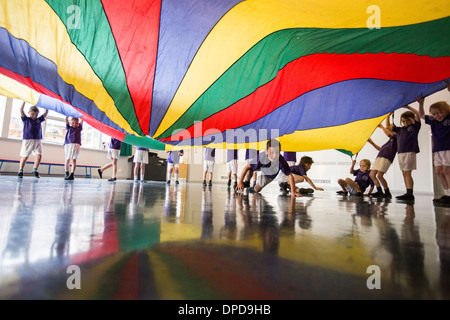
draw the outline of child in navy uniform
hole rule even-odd
[[[403,174],[405,186],[406,186],[406,194],[395,197],[399,200],[414,200],[413,189],[414,182],[412,176],[412,170],[416,170],[416,154],[420,152],[418,141],[418,135],[421,127],[421,123],[418,111],[409,106],[404,106],[411,111],[402,112],[401,119],[402,127],[393,126],[393,132],[397,133],[398,157],[398,161]]]
[[[168,165],[167,170],[167,184],[170,184],[172,175],[172,172],[174,175],[176,185],[177,184],[179,184],[178,178],[179,174],[179,167],[180,159],[183,155],[183,150],[179,150],[181,151],[169,151],[169,153],[167,161]]]
[[[252,192],[259,192],[267,185],[274,180],[280,171],[288,177],[291,189],[291,196],[300,197],[301,195],[296,192],[295,185],[295,181],[288,164],[284,158],[280,153],[280,144],[278,140],[272,139],[267,142],[265,151],[260,152],[257,163],[247,163],[241,174],[239,182],[236,188],[238,192],[250,187],[250,180],[243,181],[249,172],[252,175],[254,171],[259,171],[260,173],[257,178],[257,184],[249,190]]]
[[[450,203],[450,107],[448,103],[443,101],[436,102],[429,107],[429,111],[431,115],[425,115],[424,108],[424,98],[420,96],[418,97],[419,107],[419,114],[422,119],[424,119],[426,124],[430,125],[432,134],[434,163],[435,171],[444,190],[444,195],[440,198],[435,199],[432,201],[439,203]],[[450,86],[448,86],[449,90],[450,92]]]
[[[134,181],[138,181],[139,179],[139,167],[140,169],[140,180],[141,182],[145,182],[145,167],[147,163],[148,165],[148,155],[149,149],[143,147],[137,146],[135,154],[133,158],[134,166]]]
[[[376,144],[370,139],[367,141],[370,143],[379,151],[373,165],[371,169],[370,176],[374,183],[378,191],[369,195],[371,196],[376,197],[392,198],[388,185],[387,181],[385,180],[384,175],[392,164],[396,155],[397,151],[397,135],[391,131],[392,127],[390,124],[389,119],[390,113],[386,119],[386,128],[381,123],[379,126],[390,139],[384,144],[381,147]],[[382,186],[385,189],[383,194]]]
[[[342,190],[336,193],[346,195],[348,194],[358,196],[363,196],[366,189],[370,186],[369,195],[373,190],[374,184],[370,176],[370,169],[371,163],[369,159],[364,159],[360,161],[360,169],[354,170],[354,167],[356,163],[356,160],[353,160],[350,170],[350,173],[357,177],[353,181],[351,178],[341,179],[338,180],[338,184],[341,186]]]
[[[205,147],[204,164],[203,185],[205,188],[207,184],[206,181],[208,171],[210,173],[209,186],[212,186],[213,173],[214,169],[215,159],[215,149],[213,148]]]
[[[25,102],[23,102],[20,111],[24,127],[23,128],[23,139],[20,154],[21,159],[20,160],[18,176],[19,178],[23,178],[23,170],[27,160],[31,153],[32,153],[36,156],[33,169],[33,174],[36,178],[40,178],[38,171],[37,171],[42,158],[42,128],[41,123],[44,122],[48,113],[47,109],[44,114],[39,117],[39,110],[37,106],[31,106],[28,113],[29,117],[25,115],[24,110]]]
[[[227,185],[231,187],[231,175],[233,175],[235,183],[234,184],[234,188],[236,188],[237,184],[237,179],[238,159],[238,150],[236,150],[230,149],[232,150],[227,150],[227,165],[228,181]]]
[[[65,180],[74,180],[74,175],[76,167],[76,163],[79,156],[81,144],[82,119],[81,121],[77,118],[71,118],[69,123],[69,117],[66,117],[66,132],[64,144],[65,158]],[[72,169],[69,175],[70,163],[72,163]]]
[[[111,167],[113,167],[113,172],[112,176],[108,181],[112,182],[116,181],[117,167],[117,162],[120,156],[120,151],[122,142],[121,141],[114,138],[111,138],[110,144],[108,149],[107,158],[111,160],[111,162],[98,169],[98,173],[101,179],[102,177],[103,171]]]
[[[324,188],[316,187],[312,180],[307,176],[307,172],[311,169],[312,165],[314,162],[312,158],[308,156],[303,156],[300,160],[299,164],[291,166],[290,165],[290,169],[294,177],[295,183],[300,183],[305,181],[309,183],[313,189],[309,188],[297,188],[297,192],[301,193],[301,194],[305,193],[307,194],[312,193],[316,190],[324,191]],[[289,189],[288,179],[284,174],[280,173],[279,178],[279,185],[281,190],[287,193]]]

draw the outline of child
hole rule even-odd
[[[381,147],[377,145],[370,139],[368,140],[379,152],[375,160],[370,173],[370,177],[374,183],[378,191],[369,196],[377,197],[392,198],[388,185],[387,181],[385,180],[384,175],[392,164],[394,159],[397,152],[397,135],[388,129],[392,129],[392,125],[390,125],[389,118],[391,114],[390,113],[386,119],[386,128],[381,123],[379,126],[390,139],[383,145]],[[382,186],[385,189],[383,194]]]
[[[111,162],[98,169],[98,173],[101,179],[102,177],[103,171],[111,167],[113,167],[113,171],[112,176],[108,181],[112,182],[116,181],[117,167],[117,162],[119,158],[120,154],[121,145],[121,141],[114,138],[111,138],[110,144],[108,149],[107,158],[111,160]]]
[[[170,184],[172,175],[172,173],[174,173],[175,183],[179,184],[178,178],[179,174],[179,165],[181,156],[183,156],[183,152],[182,150],[180,151],[169,151],[169,153],[167,161],[168,165],[167,172],[167,184]]]
[[[209,171],[210,175],[209,186],[212,186],[213,173],[215,161],[215,149],[213,148],[206,147],[205,151],[204,160],[204,167],[203,182],[203,186],[206,187],[206,180],[207,174]]]
[[[424,119],[426,124],[430,125],[432,134],[433,146],[433,152],[435,171],[444,190],[444,196],[433,200],[434,202],[443,203],[450,203],[450,107],[447,102],[441,101],[432,104],[429,108],[430,115],[425,115],[424,108],[424,98],[420,95],[417,100],[419,103],[419,114],[422,119]]]
[[[69,123],[69,117],[66,117],[66,132],[64,144],[65,158],[66,159],[65,166],[65,180],[74,180],[74,175],[76,167],[76,163],[79,156],[81,143],[82,119],[81,121],[77,118],[71,118]],[[72,162],[72,169],[69,175],[70,162]]]
[[[353,160],[350,170],[350,173],[357,177],[353,181],[351,178],[341,179],[338,180],[338,184],[341,186],[342,190],[336,193],[346,195],[348,194],[358,196],[363,196],[364,192],[370,184],[369,194],[373,191],[374,184],[370,176],[370,169],[371,163],[369,159],[364,159],[360,161],[360,168],[354,171],[354,167],[356,163],[356,160]]]
[[[141,182],[145,182],[145,167],[147,163],[148,165],[148,155],[149,149],[143,147],[137,146],[135,154],[133,158],[134,166],[134,181],[139,181],[139,166],[140,168],[140,180]]]
[[[39,117],[39,110],[37,106],[31,106],[28,113],[29,117],[25,115],[24,110],[25,102],[23,102],[20,111],[24,127],[23,128],[23,139],[20,154],[21,159],[20,160],[18,176],[19,178],[23,178],[23,170],[27,160],[31,153],[32,153],[36,156],[33,169],[33,174],[35,178],[40,178],[38,171],[37,172],[42,156],[42,130],[41,123],[44,122],[48,113],[47,109],[44,114]]]
[[[235,183],[234,184],[234,188],[236,188],[237,184],[237,178],[238,158],[238,150],[227,150],[227,163],[228,181],[227,185],[231,187],[231,175],[233,175]]]
[[[301,195],[296,192],[295,185],[295,181],[290,169],[285,159],[280,153],[281,146],[278,140],[272,139],[267,142],[265,151],[260,153],[258,159],[257,163],[251,164],[252,163],[247,163],[243,170],[238,184],[235,191],[241,191],[246,187],[250,187],[250,181],[248,180],[244,182],[244,179],[249,172],[251,177],[254,171],[260,171],[260,174],[258,175],[256,185],[249,190],[252,192],[259,192],[268,184],[276,178],[280,170],[286,175],[289,181],[292,192],[291,191],[291,196],[300,197]]]
[[[307,176],[307,172],[311,169],[312,165],[314,162],[312,158],[308,156],[303,156],[301,159],[299,164],[297,165],[290,166],[290,169],[294,177],[295,183],[300,183],[306,181],[311,185],[313,189],[309,188],[301,188],[296,192],[303,193],[312,193],[316,190],[324,191],[323,188],[316,187],[312,180]],[[280,179],[279,185],[282,190],[288,193],[289,187],[287,177],[283,174],[280,173]]]
[[[416,154],[420,151],[418,141],[418,136],[421,125],[419,114],[417,110],[409,106],[404,106],[411,111],[404,112],[401,116],[401,121],[402,127],[393,126],[393,132],[397,133],[398,159],[399,164],[402,171],[406,188],[406,194],[395,197],[400,200],[414,200],[413,189],[414,182],[412,176],[412,170],[416,170]]]

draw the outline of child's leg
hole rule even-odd
[[[355,190],[359,193],[361,192],[361,190],[359,186],[356,182],[349,178],[347,178],[346,181],[347,185],[351,188]]]
[[[109,163],[105,165],[99,170],[102,172],[107,169],[113,166],[113,164],[111,163]]]
[[[36,154],[35,162],[34,163],[34,168],[32,168],[37,170],[40,164],[42,156],[41,154]]]
[[[346,180],[342,179],[340,179],[337,181],[340,186],[341,186],[342,190],[342,191],[346,193],[347,191],[346,189],[347,185]]]
[[[66,159],[65,164],[65,172],[68,173],[70,168],[70,159]]]
[[[134,165],[134,171],[133,169],[134,175],[134,180],[138,180],[139,163],[137,162],[135,162]]]
[[[72,169],[71,173],[74,174],[77,166],[77,161],[76,159],[72,159]]]
[[[436,166],[435,169],[436,174],[438,177],[441,184],[444,189],[445,190],[447,190],[449,188],[450,182],[450,167],[446,166]]]
[[[380,172],[377,170],[371,169],[373,170],[371,170],[369,175],[372,180],[374,183],[376,187],[380,187],[380,182],[377,178],[377,174]]]
[[[28,158],[29,157],[21,157],[19,165],[19,170],[23,170],[25,165]]]
[[[112,159],[112,161],[113,173],[112,178],[116,178],[117,168],[117,159]]]
[[[145,180],[145,167],[146,165],[143,161],[140,165],[140,177],[142,181]]]
[[[402,172],[404,179],[405,185],[407,190],[409,189],[413,190],[413,188],[414,184],[412,176],[412,170],[404,170]]]

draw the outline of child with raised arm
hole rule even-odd
[[[74,180],[74,175],[77,163],[77,159],[79,158],[81,143],[82,119],[81,121],[77,118],[72,117],[69,122],[69,117],[66,117],[66,132],[64,144],[65,160],[65,180]],[[69,175],[70,163],[72,163],[72,169]]]
[[[341,186],[342,190],[337,192],[339,194],[346,195],[348,194],[356,196],[363,196],[366,189],[370,186],[368,194],[370,194],[373,190],[374,184],[370,176],[370,169],[371,163],[369,159],[364,159],[360,161],[360,168],[354,171],[354,167],[356,163],[356,160],[353,160],[350,170],[350,173],[357,177],[353,181],[351,178],[341,179],[338,180],[338,184]]]
[[[167,167],[167,184],[171,184],[172,173],[174,176],[175,180],[175,184],[179,184],[178,178],[179,176],[179,170],[180,158],[184,155],[183,150],[179,150],[181,151],[169,151],[169,153],[167,161],[168,166]]]
[[[382,129],[385,134],[389,137],[389,140],[384,144],[381,147],[376,144],[370,139],[367,141],[370,143],[379,151],[370,172],[370,177],[374,183],[377,190],[377,192],[370,194],[370,196],[377,197],[392,198],[387,181],[384,177],[384,175],[388,170],[392,164],[396,155],[397,151],[397,135],[391,131],[392,127],[390,123],[389,118],[392,113],[390,113],[386,119],[386,128],[381,123],[378,127]],[[383,187],[384,189],[384,194],[383,191]]]
[[[397,133],[398,160],[400,168],[402,172],[406,189],[406,194],[395,197],[399,200],[414,200],[413,190],[414,184],[412,174],[412,170],[416,170],[416,154],[420,152],[418,140],[418,135],[421,127],[421,123],[418,111],[408,105],[404,107],[410,110],[402,113],[400,120],[403,127],[398,127],[394,125],[392,131]]]
[[[20,154],[21,159],[20,160],[18,176],[19,178],[23,178],[23,170],[25,166],[27,160],[32,152],[35,156],[35,160],[33,170],[32,172],[35,178],[40,178],[38,171],[38,168],[42,158],[42,128],[41,123],[44,122],[48,113],[48,109],[39,117],[39,110],[37,106],[30,106],[28,114],[30,115],[26,117],[24,110],[25,103],[24,101],[20,109],[21,118],[23,122],[23,139]]]
[[[316,187],[312,180],[307,176],[307,172],[311,169],[312,165],[314,162],[312,158],[308,156],[303,156],[300,160],[299,164],[291,166],[290,165],[290,169],[294,177],[295,183],[300,183],[305,181],[309,183],[313,189],[309,188],[296,188],[298,192],[302,194],[306,193],[306,194],[315,192],[313,190],[318,190],[322,191],[325,189],[318,187]],[[289,188],[288,180],[286,176],[280,173],[280,177],[279,184],[280,188],[285,192],[288,192]]]
[[[444,195],[440,198],[434,199],[433,202],[444,203],[450,203],[450,107],[447,102],[441,101],[431,104],[429,108],[430,115],[425,115],[424,106],[424,98],[420,96],[416,99],[419,103],[419,114],[422,119],[424,119],[426,124],[430,125],[432,134],[433,146],[432,152],[433,152],[435,171],[444,190]]]
[[[279,141],[275,139],[272,139],[267,142],[266,150],[261,152],[256,163],[247,163],[242,172],[236,190],[238,192],[250,187],[250,180],[244,181],[244,180],[249,172],[251,177],[254,171],[259,171],[260,173],[257,178],[256,185],[250,189],[250,191],[259,192],[272,181],[276,178],[280,170],[288,177],[291,189],[291,196],[300,197],[301,195],[295,191],[295,181],[288,164],[280,152],[281,147]]]

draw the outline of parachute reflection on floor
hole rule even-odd
[[[161,182],[134,183],[124,180],[115,183],[94,179],[79,179],[65,182],[62,178],[20,179],[9,176],[0,176],[0,299],[201,299],[269,299],[450,299],[450,207],[432,206],[432,195],[416,195],[415,203],[402,203],[395,200],[379,201],[338,196],[331,190],[296,199],[280,194],[277,185],[269,185],[262,193],[237,196],[222,183],[204,189],[199,182],[168,186]]]

